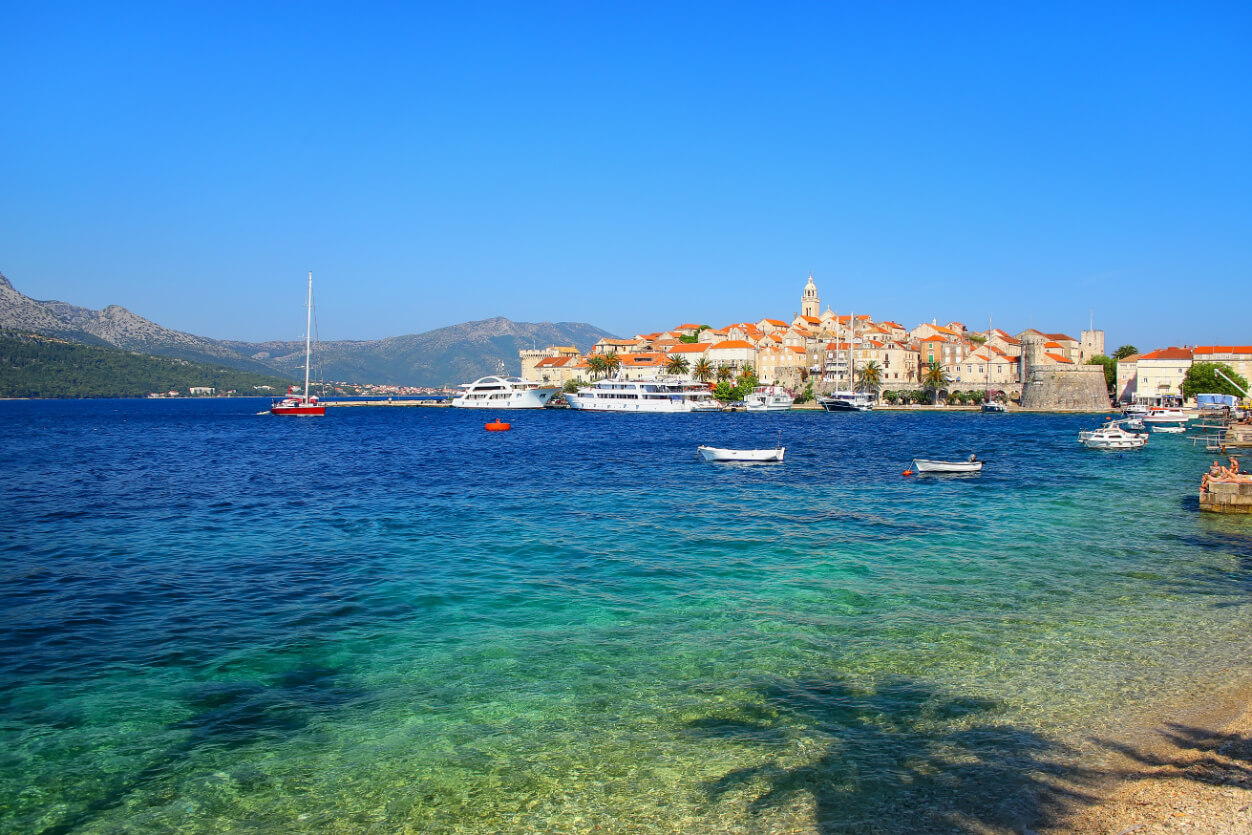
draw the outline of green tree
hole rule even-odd
[[[717,367],[716,374],[718,381],[730,381],[735,376],[733,367],[728,364],[722,363]]]
[[[882,369],[875,360],[870,360],[860,371],[860,375],[858,381],[858,387],[862,389],[877,392],[881,385],[882,379]]]
[[[1218,369],[1244,390],[1248,390],[1248,381],[1239,375],[1227,363],[1198,362],[1193,364],[1186,374],[1182,388],[1184,398],[1191,398],[1200,393],[1227,394],[1242,398],[1244,393],[1215,373]]]
[[[716,375],[711,363],[707,358],[701,358],[696,363],[693,369],[693,377],[701,382],[707,382]]]
[[[958,405],[963,405],[966,400],[966,396],[965,392],[957,390],[950,393],[949,396],[949,401]]]
[[[615,353],[612,352],[605,355],[605,369],[608,374],[613,375],[620,369],[622,363],[620,357]]]
[[[606,356],[602,354],[593,354],[586,359],[588,370],[594,378],[602,377],[607,369],[607,363]]]
[[[1113,358],[1101,354],[1094,356],[1086,362],[1087,365],[1097,365],[1103,367],[1106,384],[1107,389],[1111,392],[1116,387],[1117,373],[1117,360]]]
[[[1123,345],[1116,350],[1112,356],[1113,360],[1121,360],[1133,355],[1139,353],[1138,349],[1132,345]]]
[[[683,335],[679,337],[681,342],[687,344],[695,344],[699,342],[699,334],[710,327],[706,325],[699,325],[694,335]]]
[[[564,393],[577,393],[580,384],[575,380],[572,379],[565,382],[562,389]]]
[[[937,361],[932,361],[924,368],[922,381],[924,389],[931,393],[932,402],[937,402],[938,392],[949,384],[950,379],[942,364]]]
[[[687,359],[679,354],[669,357],[666,367],[667,372],[674,375],[683,375],[689,370],[689,363]]]
[[[738,388],[730,383],[730,381],[723,379],[718,382],[713,390],[713,396],[721,402],[729,402],[737,400],[742,400],[742,395]]]
[[[975,405],[979,405],[984,401],[986,394],[984,391],[978,390],[974,390],[967,393],[967,397],[970,402]]]
[[[794,401],[795,404],[803,404],[812,401],[814,397],[813,385],[812,381],[807,381],[803,390],[795,396]]]

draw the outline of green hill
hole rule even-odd
[[[0,397],[61,398],[122,397],[143,397],[150,393],[176,390],[185,396],[191,387],[212,387],[221,395],[232,389],[240,394],[269,394],[254,387],[267,386],[282,392],[289,383],[287,379],[169,357],[150,356],[115,348],[90,346],[53,337],[0,330]]]

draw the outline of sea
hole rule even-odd
[[[324,418],[271,418],[260,399],[3,401],[0,409],[0,833],[784,833],[1020,831],[1077,799],[1112,755],[1155,732],[1164,709],[1251,676],[1252,523],[1198,511],[1197,483],[1212,457],[1188,435],[1157,435],[1139,452],[1084,450],[1076,436],[1102,416],[915,412],[629,415],[550,410],[501,414],[512,431],[484,432],[488,412],[430,407],[331,408]],[[696,445],[755,448],[786,445],[785,464],[712,464],[697,459]],[[987,464],[980,476],[906,476],[912,458],[964,459],[973,452]]]

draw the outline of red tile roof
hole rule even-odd
[[[1049,358],[1058,363],[1073,364],[1073,361],[1065,357],[1050,353],[1044,354]]]
[[[1185,359],[1189,360],[1193,358],[1192,352],[1190,350],[1171,347],[1139,355],[1139,360],[1181,360]]]
[[[669,352],[671,354],[703,353],[709,348],[707,343],[685,343],[673,346]]]
[[[1252,346],[1198,346],[1192,349],[1194,354],[1208,355],[1213,354],[1252,354]]]
[[[742,340],[725,340],[712,346],[710,350],[729,349],[744,349],[742,348],[752,349],[754,346],[747,342]]]

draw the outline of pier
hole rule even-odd
[[[323,400],[319,403],[326,407],[434,407],[451,407],[450,398],[448,399],[430,399],[426,400],[406,399],[358,400],[345,401],[341,400]]]
[[[1235,514],[1252,514],[1252,476],[1238,476],[1225,479],[1210,479],[1201,490],[1199,498],[1201,510],[1220,513]]]

